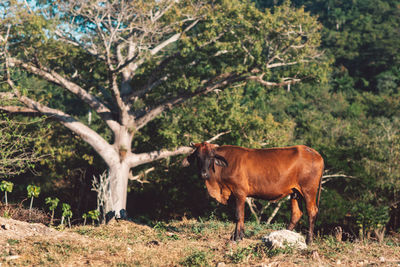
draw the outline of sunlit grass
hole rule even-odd
[[[163,222],[155,223],[150,226],[126,221],[114,221],[108,225],[92,226],[79,226],[59,232],[53,236],[33,236],[20,240],[8,238],[4,240],[0,239],[0,260],[1,266],[138,266],[215,266],[222,261],[229,266],[258,265],[262,263],[273,266],[284,264],[290,266],[300,266],[335,265],[339,263],[345,266],[364,263],[379,265],[384,260],[387,264],[395,266],[400,263],[400,252],[399,239],[394,237],[388,237],[382,245],[374,241],[354,242],[339,242],[332,236],[317,237],[313,245],[302,251],[289,248],[285,249],[269,249],[262,244],[261,237],[277,229],[282,229],[283,225],[268,225],[251,222],[246,223],[246,235],[243,241],[238,243],[229,241],[234,227],[234,223],[215,220],[201,221],[184,219],[180,221]],[[10,255],[20,256],[10,260]]]

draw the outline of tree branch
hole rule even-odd
[[[172,151],[164,150],[138,154],[132,154],[127,160],[128,164],[131,168],[158,160],[177,155],[190,153],[193,149],[194,148],[183,146]]]
[[[55,118],[66,127],[79,136],[86,142],[93,147],[96,151],[106,162],[109,166],[119,160],[119,156],[117,152],[113,149],[113,146],[109,144],[95,131],[90,128],[84,124],[78,121],[70,115],[59,110],[48,107],[40,103],[25,96],[22,95],[18,97],[18,100],[26,106],[27,110],[40,112],[42,114],[51,118]],[[18,90],[13,83],[12,80],[8,79],[7,82],[14,91],[18,91]]]
[[[74,94],[91,107],[95,112],[99,114],[107,124],[113,131],[117,131],[120,126],[116,121],[112,119],[112,115],[110,110],[97,98],[82,88],[78,85],[68,80],[54,71],[50,71],[44,68],[38,68],[33,65],[14,58],[10,58],[10,62],[23,68],[31,73],[39,76],[50,82],[54,83],[61,86],[69,91]]]
[[[196,25],[200,20],[198,19],[193,22],[186,28],[180,33],[177,33],[173,35],[169,38],[150,50],[150,55],[155,55],[164,48],[170,44],[176,42],[184,33],[188,31]],[[146,60],[149,60],[145,57],[141,57],[140,59],[135,62],[134,63],[131,67],[130,70],[132,73],[136,71]]]
[[[163,150],[150,152],[146,153],[136,154],[130,154],[127,159],[127,163],[131,168],[158,160],[173,156],[177,156],[178,155],[191,153],[193,150],[193,148],[189,146],[181,146],[174,150],[168,151],[170,150]],[[218,134],[206,141],[210,142],[214,141],[223,135],[228,133],[231,131],[227,131]]]
[[[214,90],[224,88],[231,84],[245,79],[245,76],[234,73],[224,73],[206,82],[204,87],[193,93],[183,95],[166,101],[157,106],[145,111],[142,111],[143,114],[138,113],[134,115],[137,118],[136,123],[136,129],[139,129],[143,127],[149,122],[164,111],[184,102],[196,96],[204,95],[209,93]]]
[[[100,54],[94,44],[92,42],[92,47],[89,47],[84,45],[72,37],[66,35],[68,35],[68,34],[59,29],[57,29],[54,33],[63,41],[68,44],[70,44],[76,47],[80,47],[85,51],[91,55],[101,60],[105,60],[105,59],[104,55]]]
[[[137,175],[133,176],[132,173],[130,173],[129,178],[129,180],[135,181],[139,182],[143,184],[144,183],[148,183],[148,181],[146,180],[141,180],[146,177],[147,174],[155,170],[155,167],[152,167],[144,171]]]
[[[274,87],[279,86],[283,86],[293,84],[300,82],[301,82],[301,79],[293,78],[283,78],[283,81],[279,83],[275,82],[270,82],[263,80],[263,78],[264,74],[262,74],[258,76],[249,76],[247,79],[256,81],[257,82],[265,86],[269,87],[274,86]]]
[[[19,106],[0,106],[0,110],[2,110],[11,113],[24,113],[33,114],[35,115],[39,113],[37,110],[25,107]]]
[[[331,180],[333,179],[331,178],[344,178],[355,179],[359,179],[356,177],[343,174],[332,174],[330,175],[324,175],[322,176],[322,180],[321,184],[325,184],[325,183],[330,181]]]

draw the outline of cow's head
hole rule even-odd
[[[215,149],[217,145],[204,142],[190,145],[194,148],[194,152],[183,160],[182,165],[183,167],[187,167],[197,161],[198,168],[200,177],[204,179],[210,179],[210,168],[215,173],[215,168],[214,164],[222,167],[226,167],[229,165],[223,156],[217,155]]]

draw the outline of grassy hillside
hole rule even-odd
[[[60,231],[48,228],[40,224],[30,224],[23,222],[0,218],[0,266],[217,266],[283,266],[330,266],[339,264],[343,266],[400,266],[400,236],[389,235],[381,244],[373,240],[367,241],[339,242],[332,236],[318,237],[314,244],[305,251],[295,251],[291,249],[269,250],[260,241],[262,236],[282,226],[260,225],[252,223],[247,224],[246,238],[241,243],[235,243],[228,241],[234,226],[233,223],[212,220],[204,222],[193,220],[185,220],[166,223],[159,223],[152,227],[125,221],[114,221],[107,225],[96,226],[79,226]]]

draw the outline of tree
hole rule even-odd
[[[18,2],[4,1],[1,8],[7,11],[0,21],[2,60],[5,70],[3,74],[8,86],[1,95],[18,101],[19,105],[3,105],[1,109],[11,112],[39,113],[57,120],[89,144],[103,159],[109,169],[111,201],[108,212],[114,212],[117,217],[125,217],[125,212],[128,179],[132,168],[161,159],[191,151],[190,147],[182,146],[166,149],[158,148],[152,151],[138,152],[131,142],[155,118],[190,99],[228,88],[234,84],[254,81],[268,87],[287,86],[306,80],[326,78],[323,69],[322,54],[318,49],[320,41],[320,26],[317,21],[302,9],[292,9],[288,2],[272,11],[261,12],[246,1],[216,1],[210,4],[206,1],[149,1],[85,2],[76,0],[61,2],[52,0],[50,5],[43,5],[37,11]],[[22,87],[14,77],[19,72],[25,72],[57,85],[83,102],[89,111],[96,113],[112,133],[112,137],[102,136],[87,124],[70,114],[49,104],[49,97],[39,97],[33,88]],[[208,133],[212,136],[219,133]]]
[[[305,9],[318,16],[320,21],[324,26],[322,33],[322,47],[326,48],[335,58],[336,62],[336,66],[347,69],[351,76],[355,78],[358,90],[379,91],[378,79],[380,74],[394,67],[399,68],[400,60],[400,34],[398,30],[398,26],[400,22],[400,17],[399,0],[355,0],[351,1],[333,0],[315,0],[311,1],[307,0],[293,0],[293,4],[297,6],[305,6]],[[254,0],[260,8],[269,7],[283,1],[281,0],[270,1],[265,0]]]

